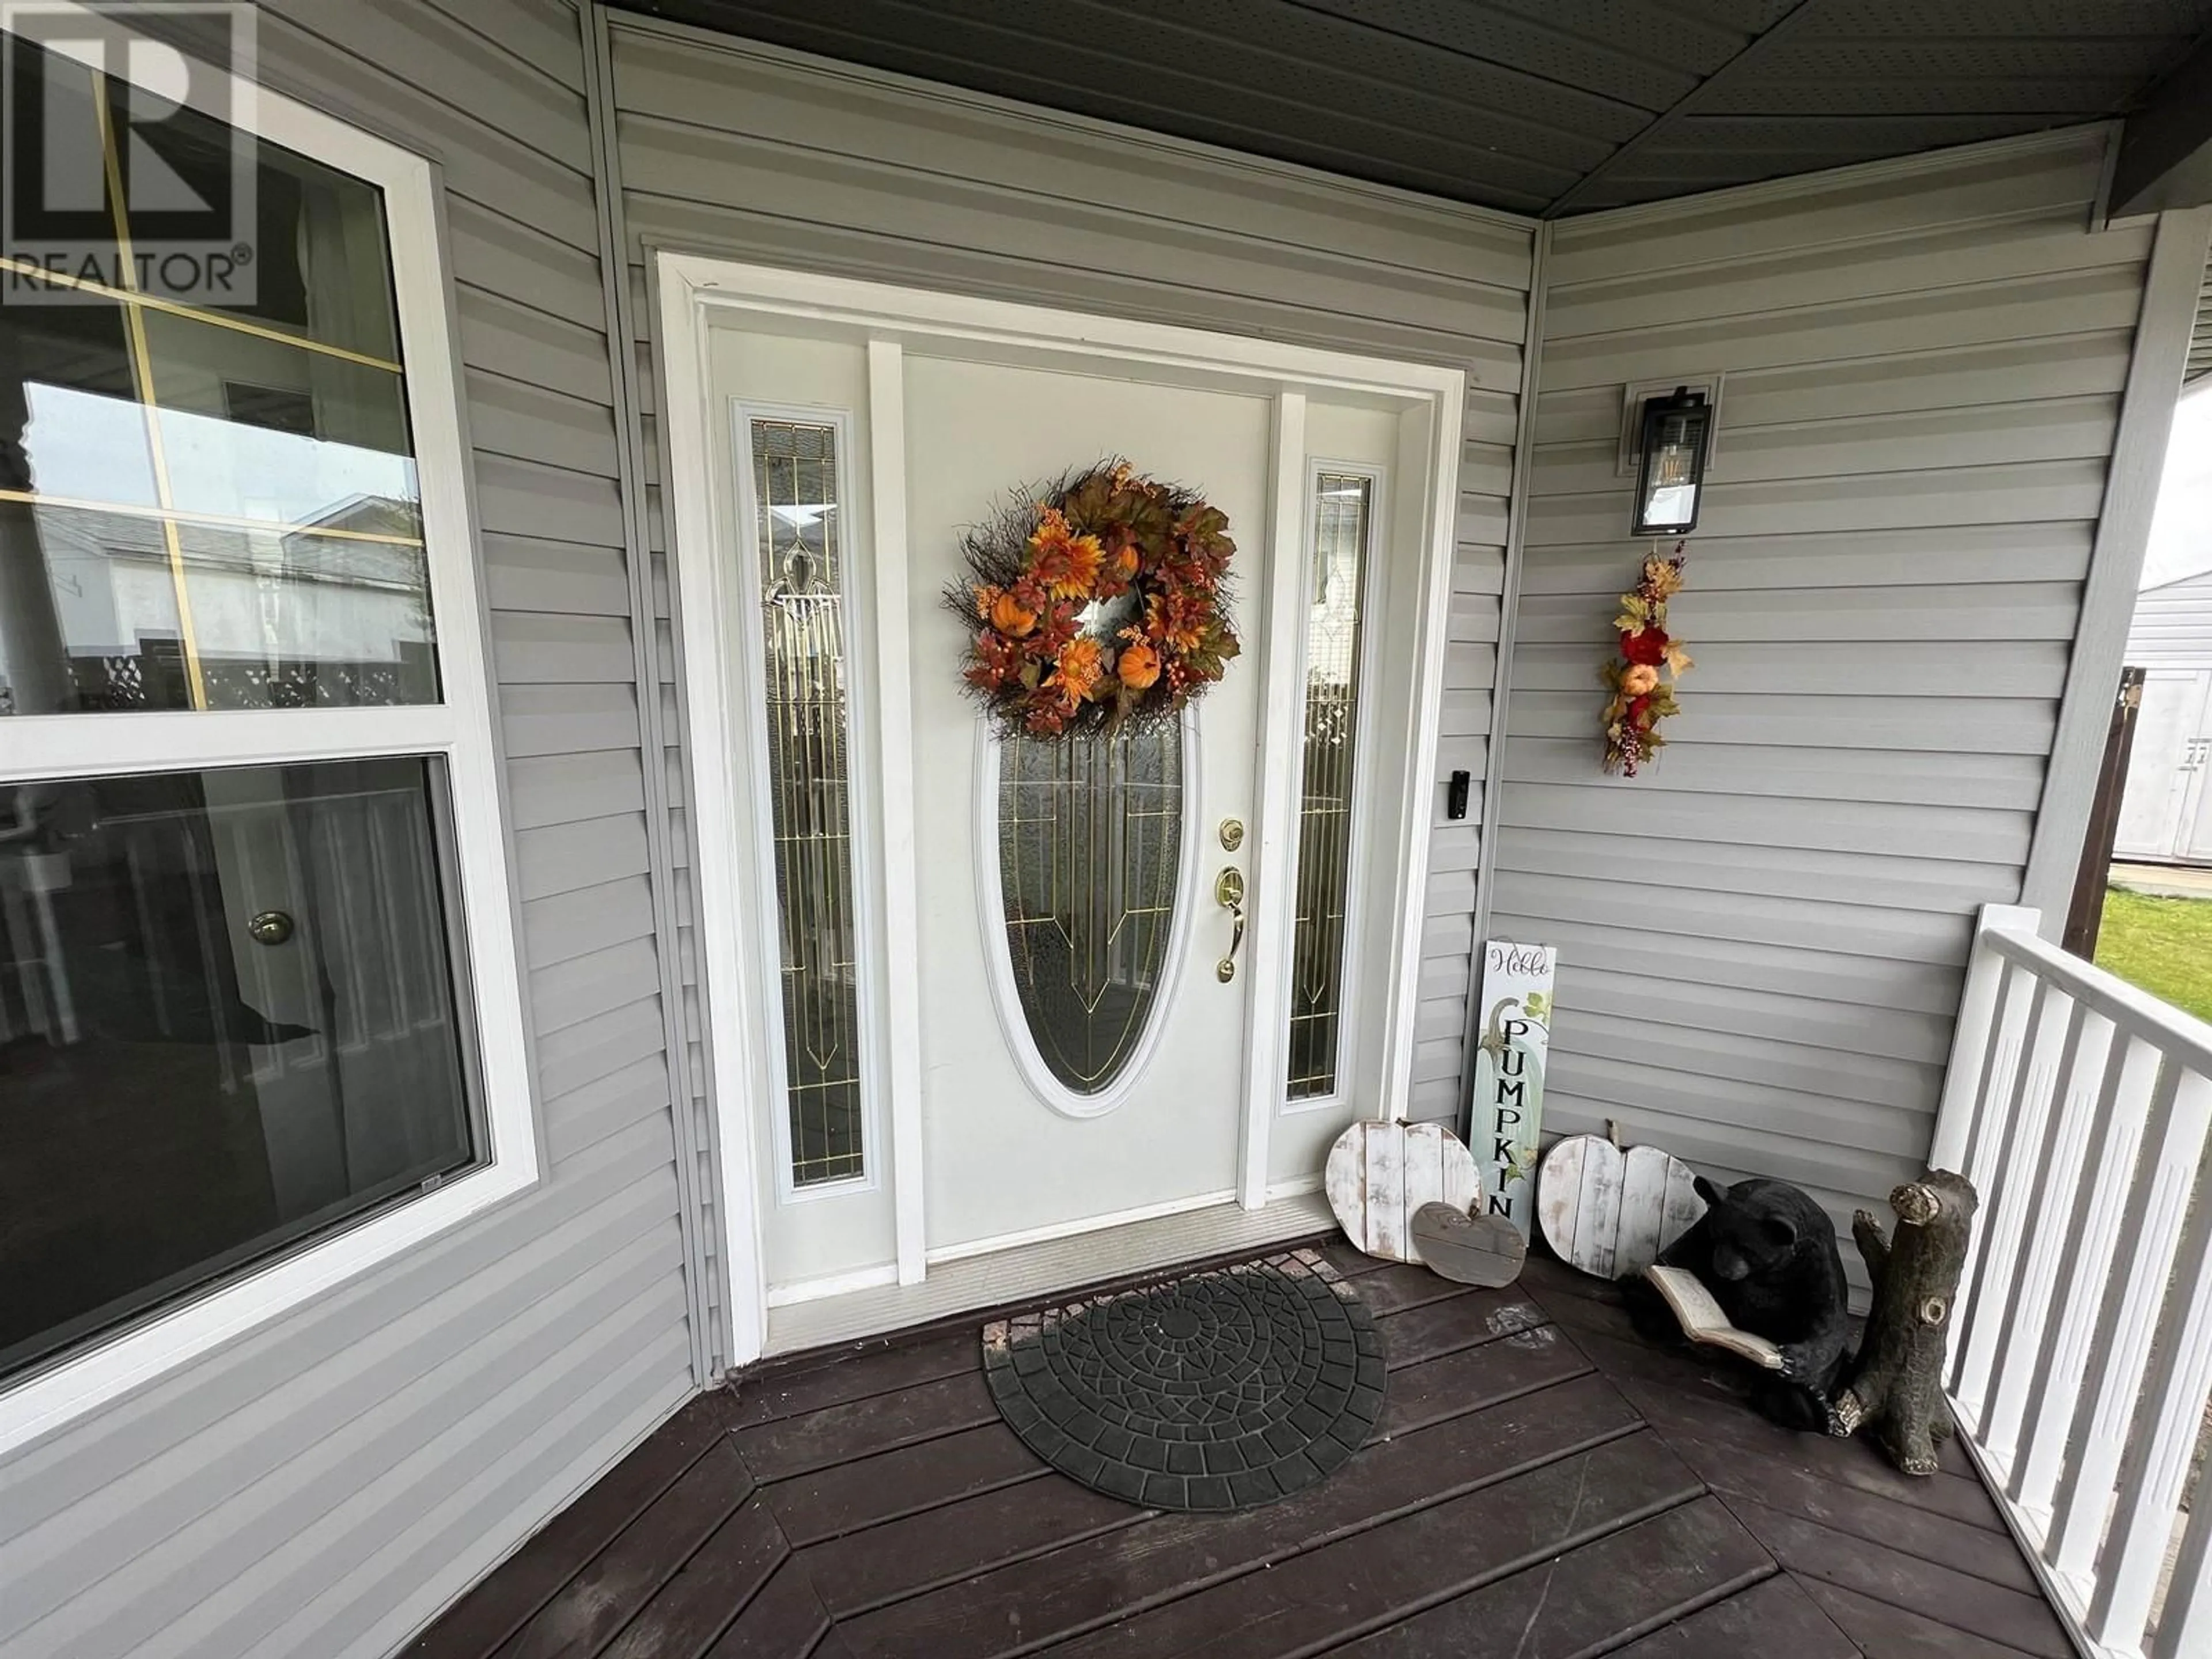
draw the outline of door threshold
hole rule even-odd
[[[1274,1198],[1259,1211],[1246,1211],[1231,1201],[930,1266],[921,1284],[870,1288],[769,1309],[764,1357],[823,1346],[1046,1296],[1059,1291],[1277,1243],[1334,1227],[1334,1217],[1323,1194],[1310,1192]]]

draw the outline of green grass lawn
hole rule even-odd
[[[2095,959],[2100,965],[2203,1019],[2212,1022],[2212,901],[2148,896],[2112,887],[2107,892]]]

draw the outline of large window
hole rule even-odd
[[[0,252],[0,1449],[515,1191],[536,1175],[452,364],[426,163],[279,98],[198,75],[184,108],[139,98],[112,39],[103,64],[7,35],[7,94],[55,113],[9,127],[11,185],[36,176],[84,197],[70,258],[25,243],[19,214]],[[247,166],[252,289],[179,291],[158,253],[167,222],[142,183],[155,165],[186,198],[220,199],[234,168]],[[23,145],[76,130],[84,142],[40,160]]]

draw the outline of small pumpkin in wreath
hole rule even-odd
[[[967,532],[961,548],[969,574],[946,589],[945,604],[973,631],[963,678],[1006,733],[1036,738],[1119,730],[1131,723],[1176,717],[1189,701],[1219,679],[1242,647],[1227,613],[1225,587],[1234,546],[1225,514],[1193,491],[1153,480],[1119,459],[1075,471],[1047,486],[1018,493],[992,520]]]

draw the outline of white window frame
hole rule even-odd
[[[395,756],[435,757],[446,770],[453,824],[451,880],[459,895],[461,1015],[472,1013],[485,1163],[423,1194],[290,1250],[272,1262],[149,1316],[0,1389],[0,1454],[49,1434],[536,1185],[541,1174],[488,653],[461,411],[459,368],[443,257],[440,180],[430,161],[268,89],[233,78],[234,109],[192,100],[202,112],[379,188],[384,200],[406,402],[414,446],[442,703],[400,707],[81,714],[0,718],[0,782]]]

